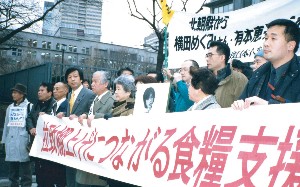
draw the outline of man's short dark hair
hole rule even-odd
[[[83,71],[80,69],[75,67],[71,67],[67,69],[65,75],[65,80],[67,83],[69,74],[75,71],[78,71],[80,78],[80,80],[84,81],[82,80],[84,80]]]
[[[117,77],[118,76],[122,75],[123,71],[127,71],[131,72],[131,73],[134,77],[134,72],[131,68],[127,67],[125,68],[120,69],[117,73]]]
[[[149,74],[156,74],[155,80],[156,79],[159,84],[159,82],[163,83],[164,81],[164,77],[161,71],[159,72],[158,72],[155,70],[151,70],[147,72],[147,76]]]
[[[41,86],[46,88],[47,90],[47,92],[53,92],[53,85],[51,83],[43,82],[40,84],[40,88]]]
[[[299,47],[300,36],[300,32],[299,27],[296,23],[290,20],[286,19],[276,19],[267,24],[267,27],[268,29],[273,26],[285,26],[284,34],[285,34],[286,41],[295,41],[296,43],[294,50],[294,53],[296,53]]]
[[[225,64],[227,64],[229,60],[230,54],[230,50],[229,46],[225,43],[218,41],[211,41],[209,44],[209,48],[214,47],[216,46],[217,48],[216,50],[218,54],[223,55],[225,55]]]
[[[190,73],[192,77],[191,81],[191,85],[196,89],[201,89],[206,94],[214,95],[215,93],[215,91],[218,87],[218,81],[213,73],[209,70],[205,68],[198,68],[190,67]]]

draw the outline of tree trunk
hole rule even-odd
[[[165,60],[164,53],[164,40],[163,31],[162,33],[156,32],[156,33],[158,37],[159,47],[158,49],[157,60],[156,70],[157,72],[161,72],[164,64],[164,58]]]

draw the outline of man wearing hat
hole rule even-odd
[[[257,52],[254,57],[254,64],[252,65],[253,71],[254,71],[260,67],[262,65],[268,61],[264,58],[264,54],[263,50],[261,50]]]
[[[6,113],[3,133],[2,137],[2,141],[5,145],[6,156],[5,161],[9,162],[9,179],[11,187],[19,187],[19,172],[20,170],[21,178],[20,185],[23,187],[31,187],[32,183],[32,177],[30,161],[29,156],[29,151],[27,150],[27,146],[29,142],[29,135],[26,129],[26,118],[29,111],[31,107],[30,102],[26,99],[27,89],[24,85],[18,83],[11,89],[12,95],[13,103],[8,106]]]

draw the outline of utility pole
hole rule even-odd
[[[64,81],[62,79],[63,75],[63,71],[64,61],[64,54],[65,50],[63,49],[62,50],[61,66],[61,70],[60,81]]]

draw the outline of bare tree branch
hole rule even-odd
[[[46,10],[42,16],[32,21],[27,23],[16,29],[12,30],[11,29],[9,33],[4,35],[5,36],[0,37],[0,44],[4,43],[5,42],[11,38],[18,33],[30,27],[34,24],[42,20],[44,20],[44,19],[48,13],[54,9],[57,5],[64,1],[65,0],[58,0],[52,7]],[[19,23],[21,23],[20,21]],[[7,26],[6,28],[8,28]]]
[[[204,1],[199,9],[199,10],[196,11],[196,15],[197,14],[204,9],[203,8],[203,7],[206,1],[207,0],[204,0]]]

